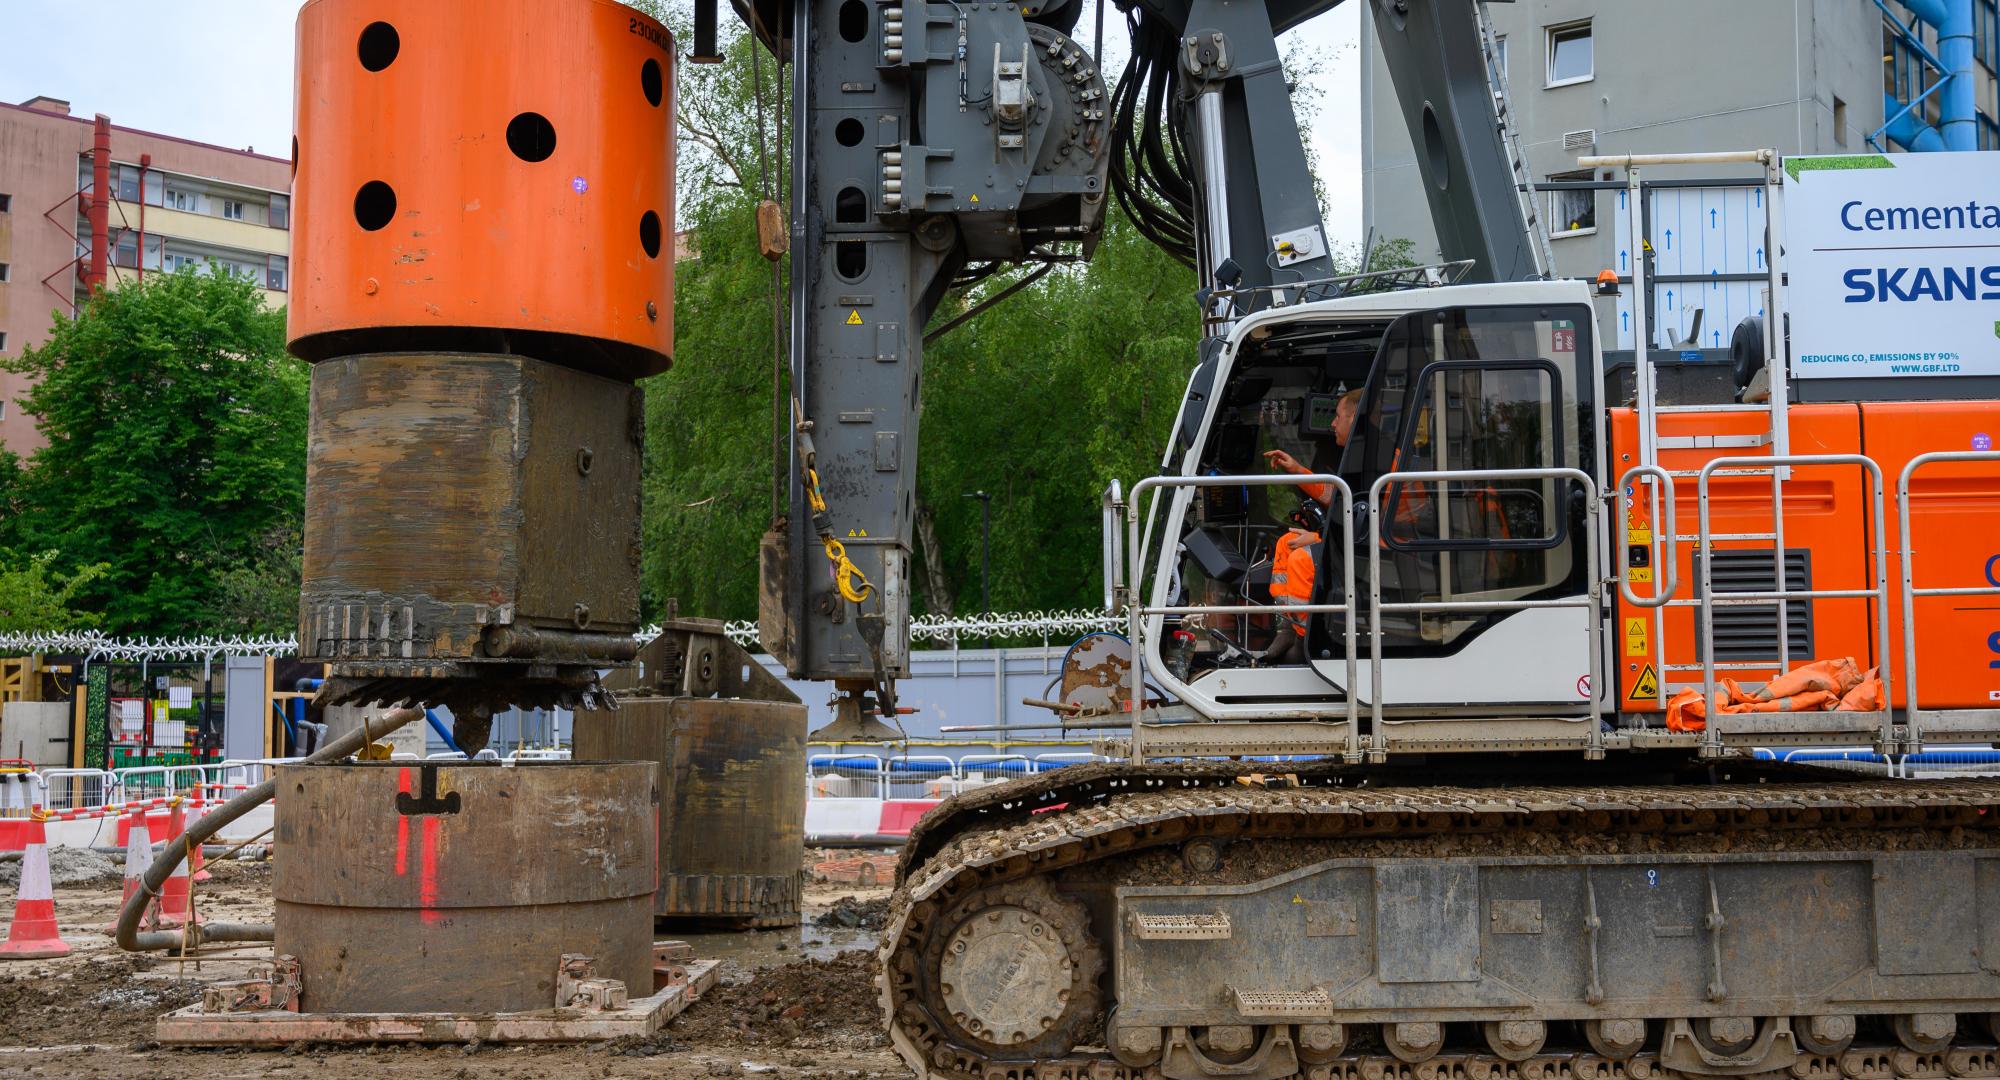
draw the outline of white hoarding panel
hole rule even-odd
[[[1794,378],[1909,378],[2000,374],[2000,153],[1961,152],[1786,158],[1786,228]]]

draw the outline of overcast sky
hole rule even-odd
[[[137,0],[2,0],[11,32],[0,36],[0,100],[18,103],[38,94],[67,99],[78,116],[106,113],[117,124],[227,146],[283,156],[290,141],[295,4],[287,0],[198,0],[177,4],[142,3]],[[1296,34],[1306,48],[1327,60],[1313,82],[1321,94],[1307,135],[1318,153],[1329,202],[1326,227],[1335,242],[1358,244],[1360,237],[1358,66],[1359,0],[1351,0]],[[1123,38],[1114,10],[1110,9],[1106,37]],[[1105,60],[1122,65],[1123,49],[1119,47]]]

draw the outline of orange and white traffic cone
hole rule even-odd
[[[202,883],[210,881],[213,876],[203,868],[205,863],[200,844],[190,844],[187,855],[191,882]],[[175,812],[179,816],[179,805],[176,803]],[[181,821],[181,827],[183,831],[187,822]]]
[[[158,902],[158,920],[160,925],[170,927],[179,926],[193,919],[191,903],[188,861],[183,857],[163,884]],[[168,837],[178,836],[183,829],[184,821],[180,802],[175,802],[171,811],[168,827]]]
[[[125,905],[140,887],[143,875],[152,860],[152,844],[144,808],[133,810],[127,821],[127,838],[123,876],[123,886],[119,911],[123,911]],[[115,915],[113,920],[106,933],[115,934],[118,919]]]
[[[55,916],[45,826],[40,818],[31,817],[21,868],[21,875],[14,916],[5,942],[0,944],[0,959],[43,959],[67,956],[72,949],[60,938]]]

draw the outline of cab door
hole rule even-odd
[[[1370,598],[1384,605],[1547,601],[1588,596],[1590,491],[1572,479],[1483,476],[1512,470],[1570,468],[1597,475],[1596,356],[1588,306],[1457,306],[1410,313],[1389,329],[1371,375],[1359,438],[1352,440],[1342,469],[1379,530],[1379,541],[1357,528],[1356,564],[1363,700],[1374,700],[1367,665],[1370,626],[1379,622],[1382,645],[1382,703],[1389,712],[1460,707],[1530,711],[1585,709],[1589,694],[1592,611],[1582,607],[1534,607],[1521,610],[1379,610]],[[1465,477],[1419,482],[1397,480],[1398,473],[1465,472]]]

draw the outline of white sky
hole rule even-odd
[[[126,0],[0,0],[13,32],[0,36],[0,99],[15,104],[40,94],[69,100],[76,116],[106,113],[117,124],[210,143],[282,156],[290,146],[295,4],[290,0],[192,0],[171,4]],[[1318,114],[1309,121],[1308,138],[1317,152],[1329,202],[1326,225],[1333,242],[1358,245],[1361,238],[1358,68],[1359,0],[1350,0],[1294,34],[1309,50],[1328,59],[1313,85],[1320,92]],[[1122,66],[1124,34],[1114,8],[1107,7],[1108,63]],[[1077,34],[1088,41],[1088,12]]]

